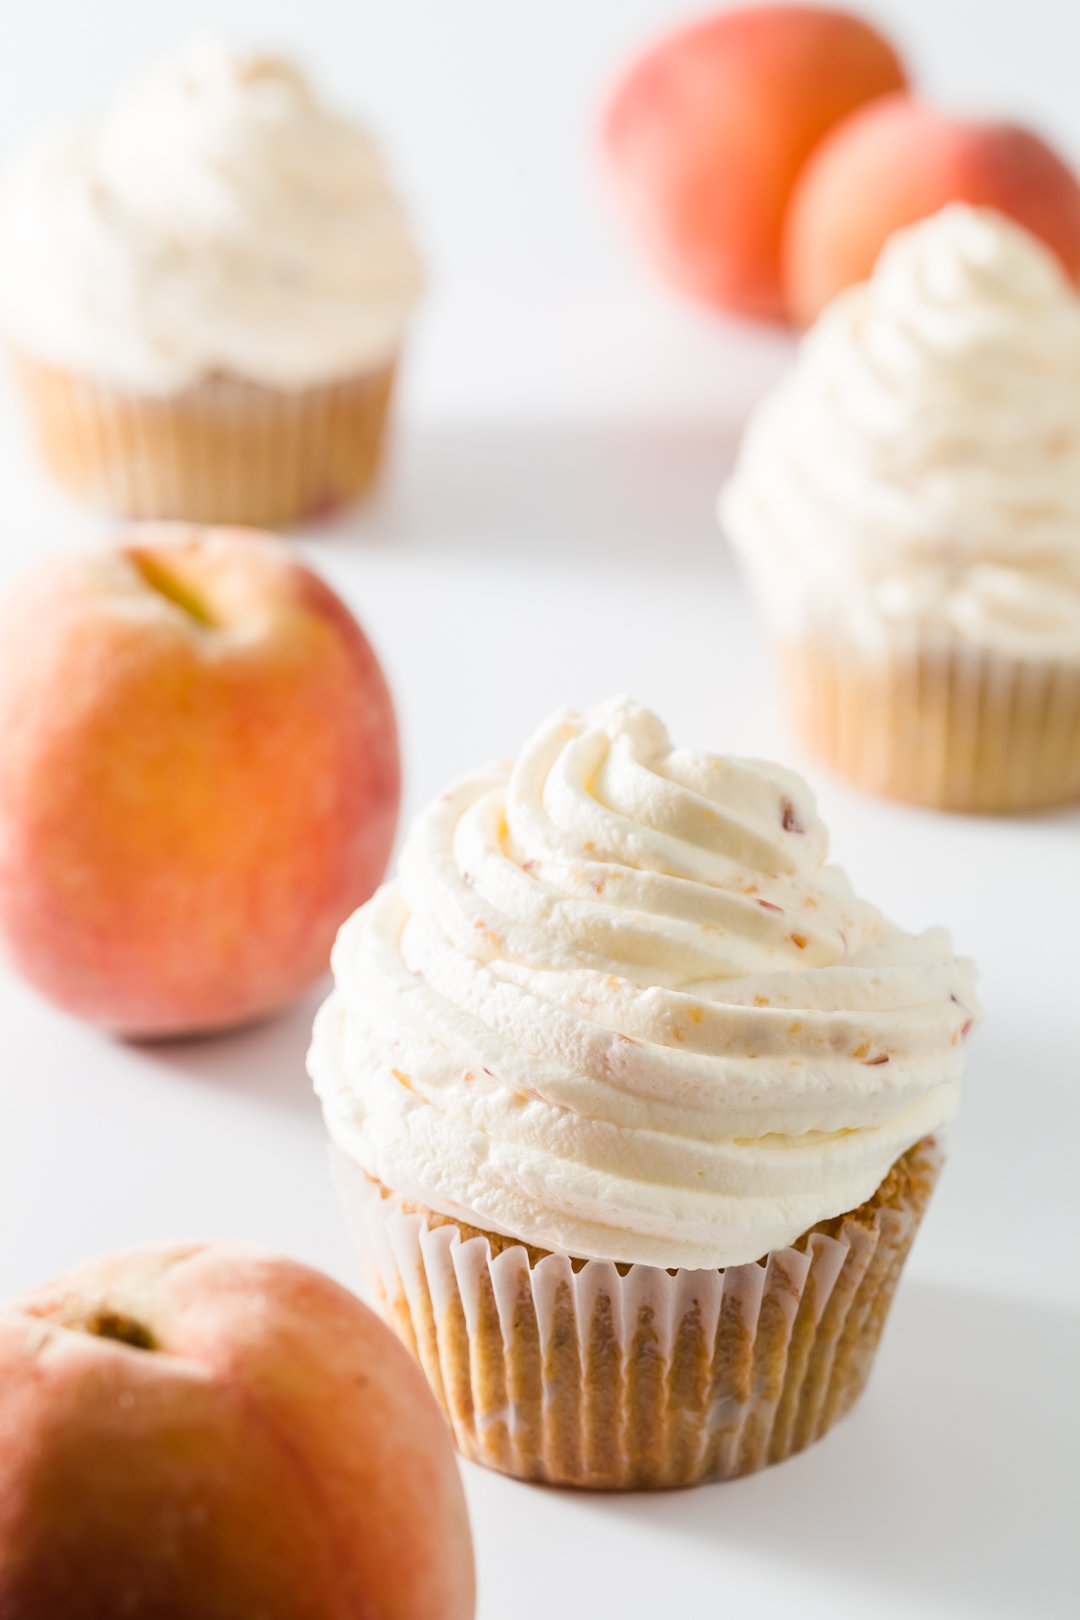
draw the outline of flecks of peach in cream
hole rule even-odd
[[[954,1113],[965,1037],[975,1013],[973,970],[940,930],[909,936],[860,900],[827,857],[827,837],[806,784],[777,766],[674,748],[657,716],[621,699],[584,714],[563,711],[541,726],[517,760],[467,777],[418,817],[405,848],[399,876],[343,927],[334,955],[336,989],[318,1017],[310,1064],[332,1136],[362,1167],[400,1193],[468,1222],[576,1255],[677,1267],[712,1267],[751,1260],[869,1197],[900,1153]]]

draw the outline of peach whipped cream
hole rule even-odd
[[[302,74],[287,61],[204,41],[148,76],[102,120],[39,145],[9,176],[0,206],[0,322],[12,347],[40,360],[139,392],[169,394],[220,372],[274,387],[300,388],[381,365],[394,355],[421,286],[417,257],[376,149],[366,132],[321,105]]]
[[[782,635],[843,631],[870,649],[910,639],[1028,658],[1080,659],[1080,299],[1054,255],[1028,232],[994,212],[955,205],[891,238],[870,280],[838,296],[806,338],[791,374],[755,413],[720,508],[724,525]]]
[[[573,1256],[709,1269],[752,1260],[870,1197],[900,1154],[954,1115],[966,1037],[976,1013],[972,964],[955,956],[943,930],[910,936],[856,897],[842,872],[827,863],[827,837],[806,784],[778,766],[675,748],[657,716],[624,699],[585,712],[560,711],[538,729],[518,759],[466,776],[417,818],[402,856],[399,875],[343,926],[334,953],[335,990],[318,1015],[309,1064],[333,1140],[356,1164],[393,1191],[447,1216]]]

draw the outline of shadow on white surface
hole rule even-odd
[[[259,1103],[269,1103],[314,1117],[318,1109],[304,1065],[315,1013],[327,991],[329,980],[313,988],[288,1010],[259,1022],[215,1035],[177,1040],[133,1043],[142,1058],[196,1084],[201,1083]]]
[[[686,1492],[630,1497],[581,1497],[581,1512],[617,1512],[628,1527],[659,1528],[675,1540],[689,1537],[715,1548],[718,1579],[726,1548],[769,1561],[805,1566],[808,1573],[910,1598],[912,1615],[927,1610],[982,1617],[1072,1618],[1075,1610],[1075,1458],[1080,1441],[1080,1418],[1073,1394],[1080,1357],[1080,1319],[1062,1310],[909,1281],[903,1288],[868,1393],[835,1432],[801,1456],[744,1481]]]
[[[311,538],[438,552],[462,558],[518,559],[539,554],[558,560],[665,563],[726,563],[727,554],[715,514],[718,490],[732,459],[735,441],[730,426],[687,422],[573,423],[479,420],[473,422],[417,423],[405,427],[393,449],[383,486],[372,502],[309,531]]]

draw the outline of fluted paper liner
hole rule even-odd
[[[930,1137],[906,1153],[871,1200],[759,1261],[712,1271],[675,1271],[543,1253],[410,1206],[372,1180],[336,1147],[332,1149],[335,1176],[374,1301],[421,1364],[466,1457],[521,1479],[605,1489],[673,1487],[736,1477],[780,1460],[820,1438],[863,1389],[902,1266],[939,1171],[941,1155]]]
[[[43,460],[56,482],[76,497],[113,514],[130,518],[277,526],[320,514],[359,498],[373,484],[379,467],[395,371],[393,361],[368,374],[293,391],[269,388],[234,377],[214,377],[176,394],[159,398],[120,392],[17,354],[15,366]]]
[[[939,808],[985,812],[1024,811],[1080,799],[1080,661],[1022,660],[965,647],[933,652],[914,646],[870,657],[839,644],[831,647],[816,641],[784,647],[783,660],[794,724],[806,748],[842,776],[871,792]]]

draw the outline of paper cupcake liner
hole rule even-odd
[[[80,377],[17,354],[15,366],[43,461],[56,482],[76,497],[121,517],[278,526],[327,512],[358,498],[372,485],[379,467],[395,370],[394,362],[365,375],[288,393],[230,377],[215,377],[168,398],[142,397],[104,388]]]
[[[871,792],[938,808],[984,812],[1025,811],[1080,799],[1080,664],[1017,660],[974,650],[898,651],[875,658],[816,642],[787,645],[782,652],[793,722],[805,748],[842,776]]]
[[[872,1199],[852,1213],[821,1223],[792,1245],[759,1261],[714,1271],[676,1271],[546,1254],[410,1206],[372,1180],[336,1147],[332,1149],[335,1176],[374,1302],[418,1360],[447,1416],[460,1452],[475,1461],[520,1479],[603,1489],[676,1487],[741,1476],[795,1453],[822,1435],[847,1410],[864,1387],[903,1263],[937,1177],[942,1155],[930,1137],[903,1155]]]

